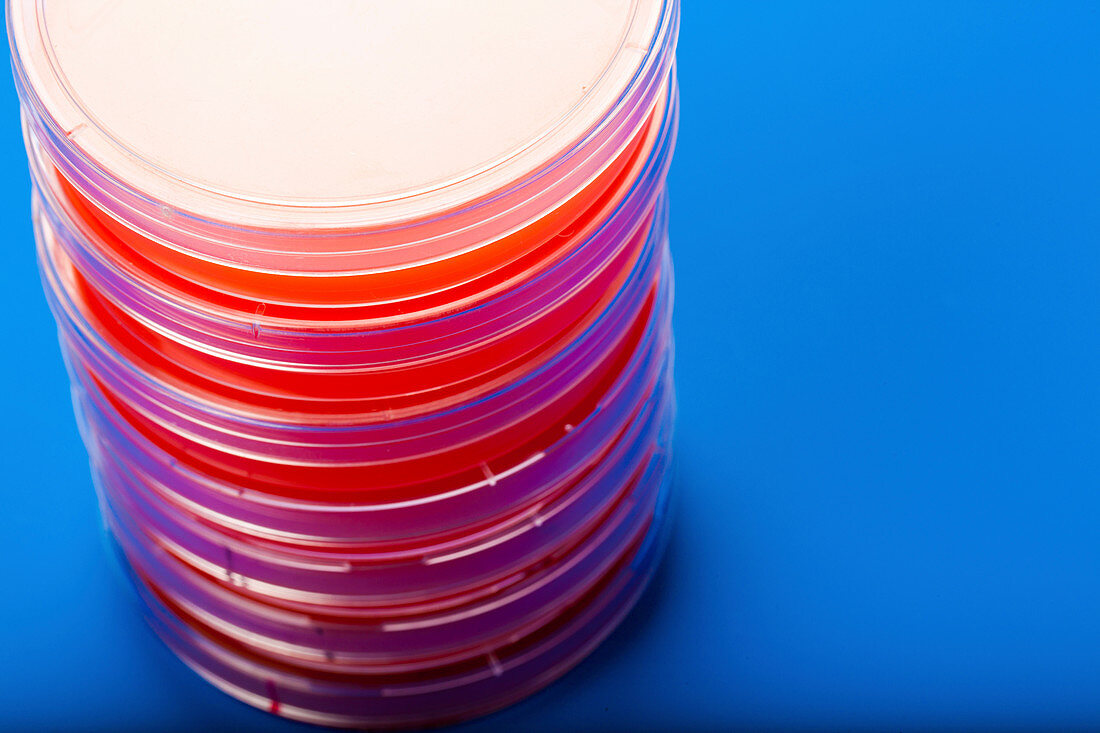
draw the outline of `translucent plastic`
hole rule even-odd
[[[671,318],[673,290],[666,181],[677,132],[679,101],[674,62],[678,0],[477,0],[453,4],[421,0],[193,0],[13,0],[7,4],[9,35],[33,185],[32,212],[42,279],[70,377],[73,401],[106,524],[153,627],[187,664],[220,689],[250,704],[296,720],[343,727],[400,728],[453,722],[500,708],[549,683],[589,653],[632,607],[655,567],[666,527],[674,408]]]

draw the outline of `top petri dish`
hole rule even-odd
[[[11,0],[8,24],[24,103],[73,168],[86,169],[104,209],[127,204],[120,190],[166,206],[165,218],[177,213],[234,226],[285,229],[384,226],[455,210],[533,176],[573,150],[604,123],[667,43],[672,0],[314,0]]]

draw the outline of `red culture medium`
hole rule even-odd
[[[177,14],[181,34],[266,13],[270,28],[234,27],[259,55],[295,23],[343,20],[403,22],[405,30],[463,50],[449,61],[481,74],[502,73],[477,55],[487,45],[524,67],[523,50],[504,41],[508,23],[572,49],[553,70],[532,64],[525,89],[539,92],[525,109],[486,86],[466,90],[481,100],[481,126],[463,128],[470,109],[456,105],[452,125],[493,155],[465,160],[460,145],[449,174],[410,183],[434,137],[408,141],[408,171],[383,167],[341,185],[345,157],[390,155],[365,143],[325,162],[326,144],[317,143],[316,161],[275,145],[267,152],[302,175],[268,183],[242,163],[235,169],[185,148],[148,146],[189,110],[159,98],[140,107],[110,80],[113,57],[93,55],[93,36],[110,32],[144,47],[147,5],[128,0],[96,10],[66,0],[9,2],[9,30],[34,185],[34,218],[42,276],[71,376],[75,406],[107,525],[154,628],[183,660],[219,688],[250,704],[293,719],[334,726],[396,728],[453,722],[498,709],[544,686],[582,659],[613,629],[638,598],[659,559],[667,512],[673,405],[670,266],[665,181],[675,140],[678,105],[673,63],[679,7],[675,0],[615,0],[602,16],[578,0],[571,14],[545,0],[518,8],[493,0],[472,1],[501,28],[479,39],[454,38],[418,6],[335,2],[307,14],[295,3],[231,0],[202,23],[207,0],[157,11]],[[331,27],[331,44],[360,54],[360,39]],[[418,103],[400,92],[384,112],[409,115]],[[149,74],[175,74],[174,61],[152,54]],[[444,71],[418,55],[407,57],[404,71]],[[218,90],[184,75],[195,100]],[[386,63],[407,52],[383,37]],[[363,125],[388,126],[385,113]]]

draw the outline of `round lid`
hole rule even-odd
[[[129,187],[181,210],[204,214],[202,199],[211,195],[241,202],[302,207],[346,207],[401,200],[453,186],[488,171],[500,185],[525,176],[561,156],[614,107],[649,54],[667,6],[662,0],[189,0],[15,0],[9,3],[12,40],[28,84],[58,131],[96,165]],[[493,190],[482,185],[459,201]]]

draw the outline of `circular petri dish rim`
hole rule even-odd
[[[266,235],[283,231],[319,237],[359,230],[389,227],[464,208],[526,185],[575,152],[607,135],[606,127],[655,74],[670,66],[679,14],[679,0],[633,0],[633,16],[616,53],[598,79],[565,115],[528,141],[500,158],[455,176],[414,189],[343,200],[276,199],[240,193],[190,181],[143,158],[99,123],[82,103],[55,62],[42,10],[47,0],[15,0],[7,4],[7,18],[16,82],[25,108],[38,128],[48,133],[55,152],[64,156],[107,196],[106,206],[121,220],[151,208],[167,219],[182,217],[193,221],[177,224],[181,231],[196,234],[192,241],[221,232],[236,245],[242,243],[242,231],[251,229]]]
[[[346,329],[389,331],[418,328],[431,317],[418,314],[406,323],[393,316],[391,324],[381,317],[340,322],[340,334],[334,334],[327,329],[331,322],[317,320],[269,318],[265,315],[206,304],[185,293],[158,289],[153,285],[138,278],[98,253],[94,235],[81,225],[50,182],[50,175],[44,170],[39,147],[24,126],[31,155],[33,179],[44,204],[43,211],[67,251],[76,250],[89,264],[78,268],[87,277],[85,270],[93,265],[104,270],[108,282],[96,287],[106,292],[120,282],[132,289],[139,302],[151,304],[153,312],[168,308],[178,322],[208,333],[235,333],[237,338],[248,329],[257,329],[268,340],[299,336],[306,330],[315,329],[317,339],[336,338]],[[648,155],[638,160],[630,185],[625,186],[616,204],[608,207],[608,214],[579,245],[527,281],[496,294],[492,299],[474,302],[458,311],[451,309],[437,320],[453,319],[458,314],[469,314],[483,308],[534,291],[580,255],[581,250],[609,237],[625,237],[640,206],[637,201],[659,198],[662,193],[678,128],[678,89],[673,79],[668,87],[664,113],[649,134]],[[161,324],[160,333],[172,339],[172,333]],[[261,364],[276,365],[272,360],[259,360]],[[248,332],[255,341],[257,330]],[[103,282],[103,274],[92,278]]]

